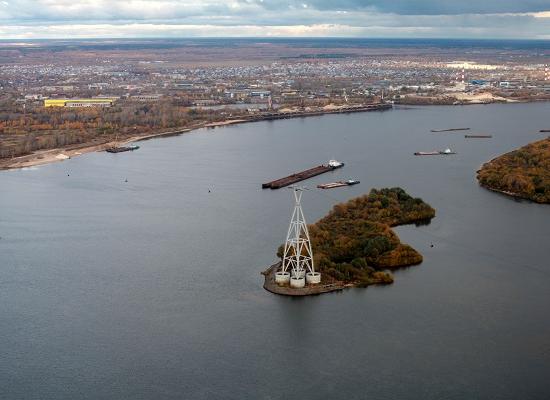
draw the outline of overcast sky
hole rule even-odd
[[[399,37],[486,38],[550,39],[550,0],[337,0],[285,1],[271,0],[73,0],[0,0],[0,39],[27,38],[139,37],[157,37],[290,36]]]

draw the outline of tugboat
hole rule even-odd
[[[329,160],[328,165],[331,169],[337,169],[343,167],[345,164],[336,160]]]
[[[454,152],[449,148],[445,149],[444,151],[440,151],[440,154],[445,155],[457,154],[455,153],[457,152]]]

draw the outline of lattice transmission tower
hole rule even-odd
[[[315,284],[320,282],[320,274],[316,272],[315,273],[312,248],[306,221],[301,205],[301,200],[304,188],[294,187],[293,192],[295,201],[294,208],[289,226],[285,243],[283,257],[280,269],[276,276],[278,283],[283,283],[290,282],[291,287],[303,287],[306,282]]]

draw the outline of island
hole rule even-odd
[[[477,178],[481,186],[494,191],[518,198],[528,199],[538,203],[550,203],[550,137],[542,140],[532,143],[513,151],[500,156],[484,164],[477,173]]]
[[[400,188],[385,188],[380,190],[372,189],[369,193],[342,204],[336,204],[329,214],[314,224],[308,226],[313,250],[315,270],[321,272],[322,280],[320,285],[297,290],[278,286],[274,283],[273,276],[280,265],[280,261],[263,272],[265,279],[264,287],[269,291],[279,294],[292,295],[301,295],[318,294],[342,289],[346,287],[364,287],[375,284],[393,284],[393,274],[387,270],[420,264],[423,260],[423,256],[410,246],[402,243],[397,235],[391,228],[396,226],[408,224],[427,224],[435,215],[435,210],[421,199],[412,197]],[[284,247],[278,248],[277,257],[282,258]]]

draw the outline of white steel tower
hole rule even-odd
[[[307,280],[307,284],[315,284],[320,283],[320,274],[314,271],[313,254],[307,226],[301,205],[301,199],[303,192],[303,188],[295,187],[293,190],[295,200],[295,204],[286,239],[281,267],[280,271],[276,273],[276,282],[280,284],[285,284],[289,282],[291,287],[298,288],[304,287]]]

